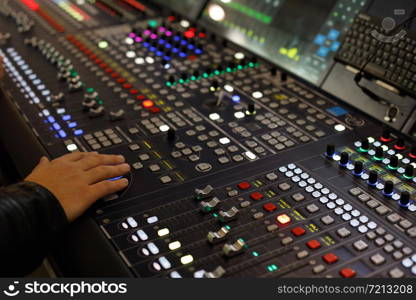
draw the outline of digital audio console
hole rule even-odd
[[[40,148],[53,158],[76,151],[123,154],[132,167],[128,189],[99,201],[75,227],[79,230],[65,237],[52,258],[59,274],[70,276],[96,275],[174,278],[269,277],[414,277],[416,273],[416,204],[416,146],[411,138],[384,125],[320,89],[319,84],[329,76],[333,60],[345,37],[356,16],[366,5],[366,1],[273,1],[269,2],[233,1],[184,2],[182,8],[169,2],[170,10],[189,12],[187,17],[159,12],[158,4],[127,0],[120,1],[20,0],[0,2],[0,51],[8,77],[3,84],[6,96],[17,109]],[[319,18],[301,17],[298,8],[306,3],[319,12]]]

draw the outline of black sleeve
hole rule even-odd
[[[65,226],[67,223],[67,219],[62,207],[53,194],[41,186],[31,182],[24,182],[0,189],[0,277],[14,277],[26,275],[35,269],[42,261],[47,254],[54,239]]]

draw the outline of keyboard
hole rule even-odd
[[[405,36],[392,43],[381,43],[371,34],[375,29],[380,35],[383,31],[381,25],[382,19],[363,14],[359,14],[348,32],[342,45],[335,58],[336,61],[353,67],[360,70],[372,56],[374,56],[371,60],[365,67],[364,72],[396,88],[400,93],[416,96],[416,34],[412,32],[407,32]]]

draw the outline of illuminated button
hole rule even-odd
[[[282,214],[278,216],[277,215],[276,220],[277,222],[282,225],[286,225],[286,224],[290,223],[291,219],[287,214]]]
[[[148,108],[150,108],[154,106],[154,105],[153,101],[149,100],[144,100],[142,103],[143,107]]]
[[[226,144],[230,143],[230,139],[226,137],[224,137],[220,139],[219,140],[220,143],[225,145]]]
[[[181,247],[181,243],[179,241],[175,241],[173,242],[172,242],[168,245],[169,249],[173,251],[179,249]]]
[[[243,112],[239,111],[239,112],[234,113],[234,117],[238,119],[241,119],[245,117],[245,114]]]
[[[148,239],[148,235],[142,230],[141,229],[136,232],[137,236],[141,239],[140,240],[144,241]]]
[[[264,210],[267,210],[265,211],[271,212],[277,209],[276,205],[272,203],[268,203],[263,205]]]
[[[138,226],[137,222],[136,221],[133,217],[129,217],[128,219],[127,217],[127,221],[130,226],[134,228]]]
[[[250,188],[251,186],[249,182],[242,182],[238,184],[238,188],[241,190],[246,190]]]
[[[310,240],[312,241],[309,241],[305,244],[311,249],[316,249],[321,247],[321,245],[319,241],[315,240]]]
[[[333,253],[329,253],[322,256],[322,259],[328,264],[332,264],[338,261],[338,257],[334,254]]]
[[[295,227],[297,228],[293,228],[291,231],[293,235],[297,236],[301,236],[305,234],[306,233],[305,229],[304,229],[301,227]]]
[[[184,255],[186,256],[182,256],[180,260],[183,265],[185,265],[193,262],[194,259],[192,255]]]
[[[164,269],[169,269],[171,268],[171,264],[166,257],[163,256],[158,259],[160,264],[161,264]]]
[[[339,272],[342,277],[347,278],[351,278],[356,276],[356,272],[350,268],[345,268],[343,269]]]
[[[159,249],[153,242],[149,242],[151,243],[147,244],[147,247],[152,254],[155,255],[159,253]]]
[[[220,119],[220,115],[217,113],[211,113],[209,116],[210,119],[214,121],[218,120]]]
[[[169,230],[168,228],[165,228],[158,230],[158,236],[161,237],[168,235],[170,231]]]
[[[148,217],[147,220],[148,224],[150,224],[154,223],[158,221],[158,217],[156,216],[151,216],[153,217]]]
[[[252,93],[253,98],[258,99],[262,98],[263,97],[263,93],[260,92],[260,91],[256,91]]]
[[[254,193],[250,194],[250,198],[257,201],[262,199],[264,197],[263,194],[262,194],[258,192],[252,192]]]

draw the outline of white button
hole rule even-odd
[[[138,225],[136,221],[133,217],[128,217],[127,220],[128,224],[133,228],[137,227]]]
[[[344,213],[344,210],[343,209],[338,207],[339,208],[337,208],[334,210],[335,214],[340,215]]]
[[[142,230],[141,229],[136,232],[138,237],[140,238],[140,240],[144,241],[148,239],[148,235]]]
[[[158,221],[158,217],[156,216],[151,216],[153,217],[148,217],[147,220],[148,224],[150,224],[154,223]]]
[[[336,206],[334,202],[329,202],[326,204],[327,208],[332,209],[334,209]]]
[[[365,225],[362,225],[358,227],[358,231],[361,233],[365,233],[369,230],[368,229]]]
[[[174,271],[170,273],[170,277],[173,278],[182,278],[182,276],[176,271]]]
[[[369,229],[375,229],[377,226],[378,225],[374,222],[372,221],[367,224],[367,225]]]
[[[162,266],[165,269],[167,269],[171,268],[171,264],[167,259],[167,258],[163,256],[159,258],[159,262]]]
[[[346,202],[342,199],[338,199],[335,201],[338,206],[339,204],[339,206],[344,204]]]
[[[151,253],[155,255],[159,253],[159,250],[157,246],[152,242],[148,244],[147,243],[147,248],[149,249]]]
[[[407,258],[402,261],[402,265],[407,268],[409,268],[414,264],[412,260],[409,258]]]
[[[360,222],[364,223],[368,222],[368,217],[364,215],[360,217],[359,220]]]
[[[360,211],[359,211],[355,209],[351,212],[351,214],[352,216],[357,217],[361,214]]]
[[[347,221],[351,220],[351,215],[347,213],[345,213],[342,215],[342,219],[345,221]]]
[[[358,220],[354,219],[350,221],[350,225],[353,227],[356,227],[360,224]]]

